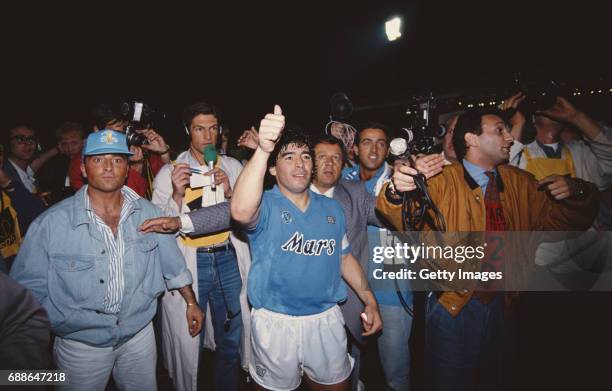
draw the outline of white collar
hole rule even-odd
[[[336,186],[332,187],[323,193],[321,193],[317,187],[312,183],[310,185],[310,190],[314,192],[315,193],[325,196],[329,198],[333,198],[333,195],[335,187]]]

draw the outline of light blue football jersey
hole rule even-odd
[[[281,193],[277,185],[272,189],[264,192],[261,203],[259,219],[255,228],[248,232],[250,243],[252,261],[248,278],[248,298],[255,309],[264,308],[274,312],[297,316],[316,314],[324,311],[346,299],[347,288],[341,277],[341,267],[342,257],[351,251],[346,235],[345,217],[342,208],[336,201],[320,195],[308,190],[310,199],[307,209],[303,212]]]

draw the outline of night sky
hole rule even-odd
[[[2,11],[2,131],[21,122],[33,124],[44,140],[64,119],[87,121],[93,104],[139,98],[165,114],[167,119],[158,127],[169,140],[183,140],[177,117],[185,105],[201,98],[219,105],[224,124],[232,129],[233,137],[254,124],[278,102],[284,108],[288,121],[313,131],[322,129],[329,114],[329,99],[334,92],[345,91],[359,108],[406,100],[429,91],[444,93],[510,85],[518,71],[525,80],[563,79],[569,83],[611,87],[609,51],[612,34],[603,5],[592,6],[584,2],[523,2],[469,2],[360,2],[328,1],[320,2],[245,3],[239,2],[200,2],[196,5],[143,5],[139,8],[100,3],[83,3],[77,8],[51,4],[20,4],[21,10]],[[400,105],[391,111],[359,111],[354,119],[370,119],[397,124],[406,108]],[[402,39],[387,43],[383,23],[393,15],[403,18]]]

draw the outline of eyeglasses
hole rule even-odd
[[[17,143],[22,144],[32,145],[37,144],[38,140],[35,136],[28,136],[19,135],[11,137],[11,140],[15,140]]]

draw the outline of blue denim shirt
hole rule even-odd
[[[61,337],[100,347],[117,346],[127,341],[151,321],[156,312],[158,296],[168,289],[176,289],[192,283],[192,278],[173,235],[145,233],[139,232],[137,228],[146,219],[162,216],[161,210],[143,198],[134,201],[133,210],[122,225],[125,243],[124,279],[125,287],[120,313],[116,314],[105,313],[104,301],[109,275],[108,251],[102,236],[88,216],[85,207],[85,187],[73,196],[54,206],[38,217],[30,226],[22,246],[11,270],[11,277],[31,290],[37,299],[47,311],[54,333]]]

